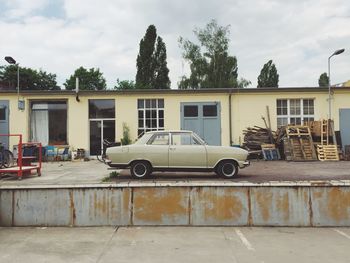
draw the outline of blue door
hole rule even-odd
[[[343,150],[345,145],[350,145],[350,109],[339,109],[339,114],[340,114],[339,118],[340,122],[340,129],[341,139],[343,147]]]
[[[9,134],[9,101],[5,100],[0,100],[0,134]],[[9,146],[9,138],[4,136],[0,136],[0,141],[7,149]]]
[[[181,103],[181,130],[190,130],[198,134],[202,138],[210,145],[221,145],[221,131],[220,102],[189,102]]]

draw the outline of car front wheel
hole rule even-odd
[[[235,177],[238,173],[238,166],[236,162],[232,161],[222,161],[218,166],[216,170],[217,174],[222,177],[227,178],[231,178]]]
[[[138,179],[146,178],[151,174],[151,170],[152,170],[151,166],[148,162],[142,161],[137,161],[133,163],[132,164],[130,170],[132,177]]]

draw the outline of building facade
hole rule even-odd
[[[100,153],[102,142],[104,138],[114,141],[120,141],[123,135],[123,124],[129,128],[131,139],[134,140],[144,132],[153,130],[184,129],[195,131],[210,144],[217,145],[224,145],[241,144],[243,140],[243,130],[254,125],[265,127],[263,117],[270,122],[273,130],[280,126],[288,124],[301,124],[305,121],[323,119],[328,118],[328,89],[322,88],[280,88],[276,89],[220,89],[186,90],[144,90],[122,91],[80,91],[78,95],[73,91],[22,91],[18,97],[16,92],[0,91],[0,134],[23,134],[23,141],[39,141],[46,145],[69,145],[72,149],[83,148],[92,156]],[[335,125],[335,131],[340,129],[343,145],[350,145],[350,88],[340,87],[332,89],[331,103],[332,115]],[[1,141],[10,147],[18,143],[16,138],[0,137]],[[24,109],[18,109],[18,100],[24,100]]]

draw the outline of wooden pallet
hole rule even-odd
[[[310,161],[317,160],[317,158],[310,130],[311,129],[307,126],[288,126],[286,130],[288,140],[289,144],[288,147],[290,151],[291,155],[291,159],[294,161]]]
[[[317,149],[318,159],[321,161],[339,161],[339,157],[338,150],[336,145],[317,145]]]

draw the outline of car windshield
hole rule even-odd
[[[154,134],[150,133],[147,133],[145,134],[137,140],[134,144],[140,145],[145,144],[147,143],[152,136]]]

